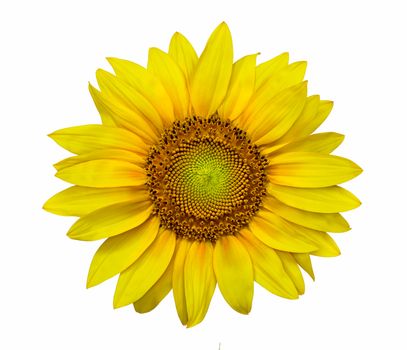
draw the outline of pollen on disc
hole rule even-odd
[[[155,213],[159,216],[163,226],[172,230],[179,236],[196,240],[216,240],[220,235],[236,234],[257,211],[265,194],[267,160],[251,142],[244,131],[234,126],[228,121],[222,121],[216,115],[209,118],[192,117],[182,122],[178,121],[165,131],[158,145],[152,147],[146,164],[150,196],[155,206]]]

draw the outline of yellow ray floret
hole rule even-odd
[[[225,299],[232,308],[241,313],[248,314],[251,310],[253,294],[253,269],[250,256],[242,243],[235,236],[227,236],[220,239],[215,246],[213,264],[216,278],[221,292]]]

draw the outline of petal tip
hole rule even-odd
[[[363,170],[360,166],[356,164],[356,168],[358,172],[358,174],[360,174],[364,171]]]
[[[185,324],[186,328],[191,328],[199,324],[202,321],[196,320],[192,321],[189,321]]]
[[[221,22],[215,30],[215,31],[217,30],[226,32],[224,33],[230,35],[231,35],[231,33],[229,27],[225,21]]]
[[[86,288],[88,289],[93,287],[97,284],[93,284],[91,280],[90,278],[89,280],[89,276],[86,283]]]
[[[43,204],[42,209],[48,212],[52,212],[52,207],[49,206],[48,202],[49,200]]]
[[[345,139],[345,135],[340,133],[336,133],[336,135],[338,138],[339,139],[342,141]]]
[[[116,309],[123,307],[131,303],[125,303],[122,298],[118,298],[117,293],[114,295],[113,304],[113,308]]]
[[[251,311],[252,307],[251,303],[250,305],[247,305],[243,306],[243,305],[237,310],[236,311],[244,315],[248,315]]]
[[[95,274],[93,273],[88,273],[88,275],[86,283],[86,288],[89,289],[98,285],[105,281],[99,278],[95,278]]]
[[[74,231],[70,229],[66,234],[69,238],[74,239],[75,237],[76,236]]]
[[[110,64],[115,61],[119,59],[118,58],[112,57],[108,57],[104,58],[106,59],[109,64]]]
[[[295,300],[299,299],[299,294],[297,290],[296,293],[292,293],[288,294],[285,296],[283,297],[290,300]]]
[[[100,91],[91,84],[91,82],[88,82],[88,89],[91,94],[91,95],[99,93]]]

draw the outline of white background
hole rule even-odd
[[[221,342],[221,349],[406,349],[406,300],[407,234],[405,222],[406,210],[406,107],[407,95],[406,12],[401,1],[178,1],[0,1],[0,101],[1,183],[0,318],[0,349],[173,349],[216,350]],[[191,329],[184,329],[178,322],[171,295],[154,311],[145,315],[136,314],[131,307],[114,310],[111,305],[116,279],[88,291],[85,287],[87,269],[98,242],[87,243],[69,240],[65,235],[73,219],[51,215],[41,209],[43,201],[67,185],[53,176],[52,164],[68,155],[45,135],[62,127],[98,122],[98,116],[87,90],[87,81],[94,81],[94,72],[98,67],[109,68],[103,57],[116,56],[145,64],[148,47],[155,46],[166,49],[173,31],[182,31],[200,53],[210,32],[224,19],[229,25],[234,39],[236,57],[261,51],[261,62],[284,51],[291,52],[291,60],[308,60],[309,94],[320,93],[322,98],[335,100],[334,112],[321,129],[345,133],[347,138],[336,154],[350,157],[364,168],[364,174],[347,185],[364,203],[360,208],[345,215],[353,229],[348,233],[335,235],[343,253],[341,257],[332,259],[314,258],[316,282],[306,278],[307,293],[297,301],[284,300],[256,287],[253,309],[249,316],[240,315],[228,307],[217,290],[207,316],[203,323]]]

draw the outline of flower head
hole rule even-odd
[[[53,213],[80,217],[67,232],[69,237],[83,241],[105,239],[93,258],[88,275],[88,287],[94,286],[120,273],[114,298],[114,307],[133,304],[136,311],[143,313],[154,309],[172,289],[180,322],[190,327],[202,321],[207,311],[216,285],[229,305],[238,312],[246,314],[251,310],[254,281],[278,296],[293,299],[304,293],[304,283],[300,267],[313,277],[310,256],[337,256],[340,250],[327,232],[345,232],[350,227],[340,213],[357,207],[360,203],[356,197],[338,185],[359,175],[361,170],[353,161],[330,154],[342,143],[343,135],[330,132],[312,134],[332,110],[332,102],[321,100],[318,95],[307,96],[307,84],[304,80],[306,62],[288,63],[288,54],[283,54],[256,66],[257,55],[248,55],[234,62],[231,34],[224,22],[213,31],[200,58],[185,37],[175,32],[167,53],[155,48],[150,49],[147,68],[122,59],[108,58],[115,74],[102,70],[96,71],[99,90],[90,85],[90,91],[103,123],[67,128],[52,133],[50,138],[75,155],[56,164],[56,176],[74,185],[48,200],[44,208]]]

